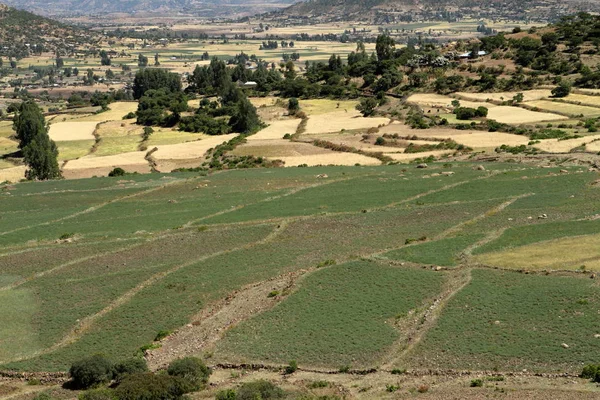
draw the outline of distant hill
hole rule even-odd
[[[211,17],[225,17],[253,15],[283,8],[298,0],[5,0],[7,4],[23,9],[49,16],[64,16],[110,14],[118,13],[169,16],[186,15],[191,15]]]
[[[85,43],[94,42],[94,35],[85,30],[77,28],[25,11],[19,10],[0,4],[0,56],[20,59],[31,54],[50,51],[55,52]]]
[[[488,19],[506,19],[516,21],[550,21],[564,15],[570,14],[580,11],[594,12],[600,4],[600,0],[451,0],[309,0],[292,5],[279,13],[283,16],[307,19],[314,18],[329,20],[345,20],[370,21],[376,23],[411,22],[438,20],[459,20],[463,18]]]

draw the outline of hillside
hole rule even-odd
[[[552,20],[562,15],[571,14],[578,11],[594,11],[597,4],[597,0],[587,2],[579,1],[562,1],[558,0],[538,1],[507,0],[500,2],[496,0],[485,0],[479,1],[469,0],[367,0],[309,0],[291,6],[281,12],[283,16],[305,18],[316,17],[327,20],[359,20],[364,21],[368,19],[376,23],[411,22],[434,20],[443,20],[454,21],[466,18],[485,19],[507,19],[515,21],[547,21]]]
[[[230,17],[233,15],[248,15],[265,12],[284,7],[294,2],[294,0],[208,0],[204,1],[196,0],[60,0],[46,1],[42,0],[7,0],[7,4],[45,15],[56,16],[90,15],[120,13],[165,16],[174,17],[180,15],[196,15],[206,17]]]
[[[64,50],[85,43],[91,43],[95,37],[87,31],[77,28],[25,11],[12,8],[0,3],[0,55],[17,59],[44,52],[54,52]]]
[[[66,371],[74,361],[99,352],[115,361],[143,353],[154,370],[184,355],[204,356],[211,367],[232,366],[213,381],[218,389],[249,373],[247,365],[268,365],[274,373],[295,359],[300,369],[316,371],[309,380],[337,380],[347,391],[345,398],[381,398],[404,377],[394,375],[408,368],[412,377],[425,376],[424,380],[394,389],[403,394],[424,383],[435,398],[444,398],[444,379],[429,374],[456,376],[465,370],[474,371],[457,388],[484,395],[468,386],[470,380],[493,370],[501,387],[515,383],[519,376],[532,380],[535,373],[561,374],[590,391],[594,386],[576,378],[585,363],[597,362],[599,292],[593,273],[599,271],[598,171],[576,166],[542,168],[513,163],[487,163],[485,170],[469,163],[430,163],[426,169],[405,166],[288,168],[229,171],[216,174],[181,173],[24,183],[0,187],[0,296],[5,312],[0,337],[0,370],[41,371]],[[361,391],[360,377],[345,372],[369,370],[368,393]],[[560,390],[574,390],[574,384],[560,385]]]

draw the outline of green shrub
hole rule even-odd
[[[482,379],[472,379],[470,383],[470,387],[482,387],[484,382],[483,381]]]
[[[235,390],[231,389],[226,389],[218,392],[217,393],[215,399],[218,400],[235,400],[237,399],[237,395]]]
[[[192,357],[186,357],[172,362],[168,367],[167,372],[170,376],[179,377],[189,384],[191,391],[198,390],[204,387],[207,382],[212,371],[198,358]]]
[[[600,367],[599,365],[591,364],[589,364],[584,367],[580,375],[581,378],[590,379],[595,379],[598,374]]]
[[[98,389],[88,390],[80,394],[78,397],[79,400],[115,400],[116,396],[113,390],[106,388],[100,388]]]
[[[75,387],[82,389],[87,389],[96,385],[108,382],[114,377],[114,367],[111,361],[101,355],[94,355],[94,356],[74,362],[69,371],[69,374]]]
[[[148,368],[147,363],[145,359],[141,357],[134,357],[120,362],[115,365],[115,373],[117,380],[121,380],[127,375],[138,373],[148,372]]]
[[[330,386],[328,385],[330,385],[328,381],[324,381],[320,380],[322,381],[316,381],[312,382],[307,386],[310,388],[314,389],[321,388],[325,388]]]
[[[135,117],[137,116],[135,112],[130,112],[124,116],[123,119],[124,120],[137,118]]]
[[[180,378],[164,374],[142,373],[127,375],[115,390],[115,394],[118,400],[179,400],[186,392],[187,383]]]
[[[258,399],[263,400],[282,399],[286,396],[283,390],[267,380],[257,380],[257,381],[245,383],[241,385],[236,394],[236,400],[254,400]]]
[[[171,334],[171,332],[166,330],[162,330],[158,332],[154,340],[155,341],[159,341],[165,338]]]
[[[295,360],[291,360],[288,366],[286,366],[284,373],[287,374],[291,374],[295,372],[298,368],[297,362]]]
[[[54,400],[54,399],[50,394],[46,392],[43,392],[38,394],[32,399],[35,400]]]
[[[110,177],[118,177],[123,176],[127,173],[122,168],[118,167],[116,167],[107,175]]]
[[[392,369],[391,374],[398,375],[400,375],[406,373],[406,369]]]

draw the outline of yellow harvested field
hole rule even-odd
[[[580,88],[581,89],[576,89],[577,92],[581,92],[585,94],[594,95],[600,95],[600,89],[596,89]]]
[[[275,121],[271,122],[269,126],[255,134],[248,137],[248,142],[260,140],[268,140],[281,139],[286,134],[294,134],[296,131],[301,121],[300,119],[291,119],[285,120]]]
[[[545,89],[537,89],[535,90],[527,90],[519,92],[509,92],[487,93],[476,93],[458,92],[454,94],[461,99],[478,102],[480,101],[484,102],[489,99],[493,101],[505,101],[512,100],[518,93],[522,93],[524,97],[524,101],[532,101],[547,98],[551,96],[551,90]]]
[[[438,108],[440,107],[452,109],[452,101],[457,100],[459,101],[461,106],[466,107],[476,108],[483,105],[489,109],[496,106],[496,105],[489,103],[478,101],[471,101],[456,99],[449,96],[444,96],[444,95],[425,93],[427,94],[415,94],[410,96],[407,100],[408,103],[412,103],[424,108]]]
[[[278,159],[283,161],[287,167],[292,167],[302,165],[314,166],[321,165],[340,165],[349,166],[358,164],[363,165],[380,165],[381,163],[378,159],[358,154],[336,152],[332,152],[328,154],[320,154],[300,156],[292,156],[269,158],[274,159]]]
[[[14,167],[10,168],[0,169],[0,182],[6,182],[4,181],[13,182],[18,182],[25,177],[25,172],[27,168],[24,166]]]
[[[312,99],[310,100],[300,100],[299,104],[302,112],[303,111],[310,116],[324,114],[338,111],[343,112],[356,112],[356,107],[359,102],[354,100],[340,101],[324,99]]]
[[[526,105],[531,107],[535,107],[541,110],[545,111],[554,112],[576,116],[582,115],[585,117],[600,116],[600,108],[591,107],[589,106],[577,105],[563,102],[546,100],[539,100],[523,103]]]
[[[60,122],[50,125],[49,134],[50,138],[56,142],[63,141],[88,140],[94,140],[94,136],[93,134],[98,124],[97,122]]]
[[[137,151],[139,152],[132,152],[109,156],[98,157],[93,155],[80,158],[76,160],[69,161],[63,170],[88,169],[110,167],[108,168],[123,167],[128,165],[145,164],[149,164],[145,159],[146,152]]]
[[[560,100],[575,103],[580,103],[581,105],[585,105],[595,107],[600,107],[600,96],[587,95],[581,94],[572,93],[565,97]]]
[[[13,122],[11,121],[1,121],[0,124],[0,137],[7,137],[11,136],[15,134],[15,132],[12,128],[13,126]]]
[[[211,137],[205,134],[197,133],[192,133],[175,130],[164,128],[154,128],[154,133],[151,135],[147,145],[149,149],[150,148],[155,146],[164,145],[177,144],[191,142],[205,139]]]
[[[117,102],[108,104],[109,110],[98,114],[94,114],[87,116],[82,117],[77,119],[77,121],[93,121],[97,122],[108,121],[117,121],[122,120],[125,115],[131,112],[135,112],[137,109],[137,102]]]
[[[593,135],[580,138],[573,139],[567,140],[549,139],[541,140],[540,143],[534,145],[535,148],[548,152],[553,153],[565,153],[577,147],[585,145],[594,141],[595,140],[600,138],[600,135]]]
[[[158,150],[152,154],[152,157],[158,160],[179,159],[188,159],[201,158],[208,150],[232,139],[239,134],[229,134],[227,135],[211,136],[201,140],[193,142],[169,145],[165,145],[157,146]]]
[[[597,140],[586,144],[586,150],[592,152],[596,152],[596,153],[600,152],[600,140]]]
[[[600,235],[583,236],[566,238],[528,245],[499,252],[490,253],[477,256],[476,260],[484,264],[505,268],[540,270],[550,269],[555,270],[577,270],[583,265],[589,270],[600,270]]]
[[[416,153],[384,153],[385,155],[390,157],[395,161],[404,162],[408,162],[412,161],[416,159],[426,158],[432,156],[438,158],[442,157],[445,155],[451,154],[455,151],[451,150],[437,150],[435,151],[424,152]]]
[[[382,125],[386,125],[391,122],[388,118],[364,118],[358,111],[352,110],[347,112],[343,111],[317,115],[312,115],[309,117],[306,129],[305,134],[318,134],[334,132],[339,132],[342,130],[349,130],[366,129]]]
[[[381,129],[379,134],[392,134],[396,133],[401,136],[414,136],[418,138],[443,140],[446,139],[452,139],[458,143],[475,149],[480,148],[494,148],[504,144],[514,146],[525,144],[529,143],[529,137],[499,132],[492,132],[472,130],[465,131],[447,128],[422,130],[412,129],[404,125],[398,124],[393,124]]]
[[[504,106],[497,106],[489,109],[487,118],[495,120],[501,123],[512,124],[526,124],[550,121],[564,120],[569,118],[557,114],[542,112],[536,112],[518,107]]]

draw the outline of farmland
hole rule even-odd
[[[184,348],[187,354],[212,354],[209,363],[284,365],[292,358],[302,367],[328,371],[346,366],[351,369],[456,369],[577,373],[582,363],[592,362],[597,333],[592,310],[598,307],[597,284],[588,277],[598,267],[595,253],[579,256],[587,249],[596,249],[600,225],[594,218],[600,195],[597,173],[579,167],[543,168],[491,163],[482,171],[470,163],[450,165],[434,164],[426,169],[402,166],[318,167],[232,171],[210,174],[177,173],[5,185],[2,189],[0,276],[0,296],[12,309],[0,331],[2,369],[33,371],[62,371],[78,358],[100,351],[116,360],[136,353],[161,331],[179,332],[156,343],[147,355],[152,365],[161,366]],[[234,323],[199,316],[225,306],[225,298],[238,299],[246,305],[234,312],[246,317]],[[205,341],[180,341],[177,336],[195,337],[194,331],[211,332]],[[467,337],[460,333],[468,323],[476,326]],[[243,311],[256,302],[259,312]],[[543,335],[531,332],[535,326]]]

